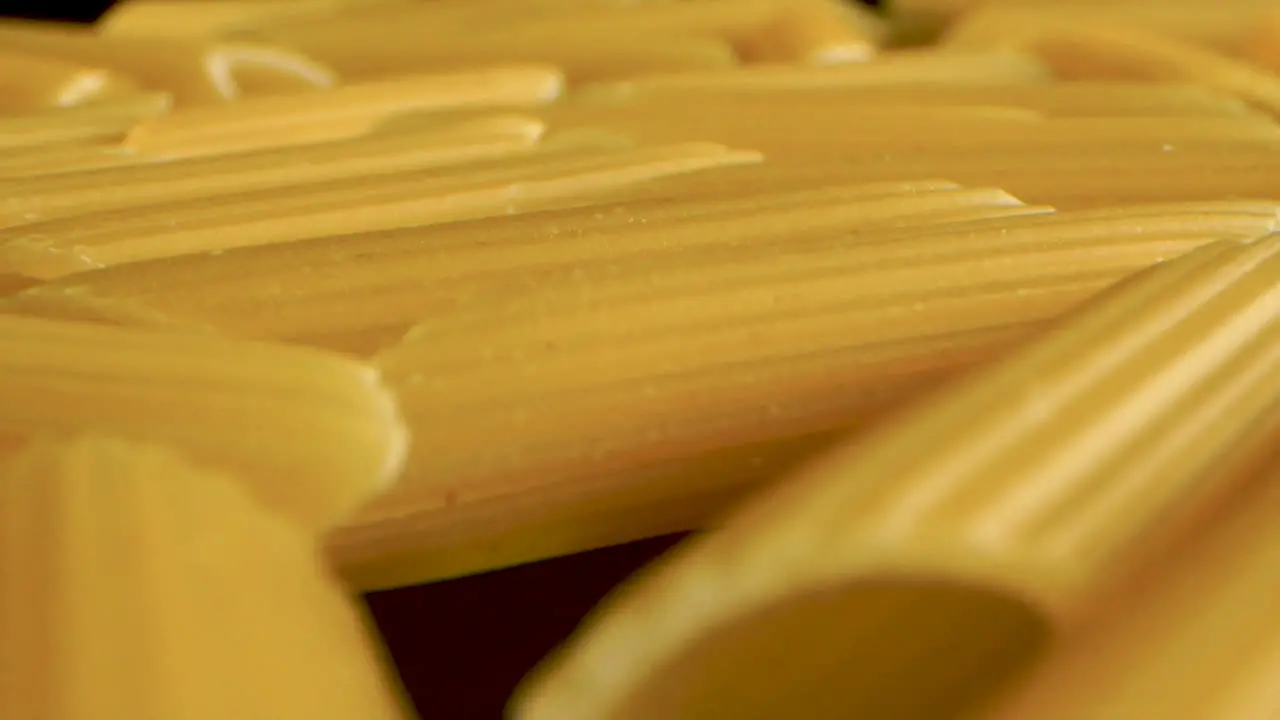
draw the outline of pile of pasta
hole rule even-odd
[[[406,718],[412,714],[359,603],[359,593],[474,573],[675,531],[702,531],[618,589],[514,696],[510,716],[532,720],[695,718],[1264,719],[1280,706],[1280,45],[1280,17],[1270,0],[900,0],[877,9],[835,0],[124,0],[93,27],[0,21],[0,715],[7,719]]]

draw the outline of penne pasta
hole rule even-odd
[[[1273,456],[1270,474],[1263,471],[1225,512],[1198,527],[1196,540],[1176,545],[1176,556],[1161,559],[1125,585],[1120,596],[1093,623],[1035,671],[1029,682],[982,716],[993,719],[1030,717],[1090,720],[1131,713],[1176,720],[1207,717],[1266,718],[1280,706],[1275,687],[1275,661],[1280,645],[1271,621],[1280,568],[1276,538],[1280,523],[1280,496]]]
[[[68,107],[142,93],[141,89],[129,78],[119,73],[69,62],[38,53],[1,49],[0,54],[0,110],[11,112],[34,109]]]
[[[219,102],[250,95],[305,91],[332,86],[337,81],[329,69],[297,53],[272,46],[247,43],[218,43],[203,45],[154,39],[106,38],[87,30],[75,30],[51,23],[5,20],[0,23],[0,42],[7,50],[32,52],[121,72],[150,90],[169,92],[179,105]]]
[[[1064,25],[1078,25],[1083,21],[1098,27],[1130,27],[1226,52],[1234,51],[1272,4],[1266,0],[1225,0],[1215,5],[1179,0],[1156,2],[1149,0],[1125,0],[1118,2],[1103,0],[996,0],[971,4],[972,8],[960,16],[958,22],[949,27],[942,40],[943,46],[982,47],[1014,40],[1029,33]],[[936,2],[938,0],[907,0],[907,4]]]
[[[350,140],[254,152],[107,168],[94,172],[80,171],[0,181],[0,190],[9,200],[4,210],[0,210],[0,228],[84,214],[253,192],[266,192],[310,184],[412,171],[419,172],[531,150],[543,131],[543,124],[532,118],[514,115],[498,115],[416,132],[375,134]]]
[[[141,164],[155,159],[145,158],[121,149],[117,146],[85,144],[77,142],[68,142],[34,146],[30,148],[4,150],[0,157],[0,180],[11,178],[28,178]]]
[[[1026,348],[866,439],[835,452],[732,514],[717,533],[692,543],[613,600],[558,660],[523,690],[513,717],[774,717],[788,712],[809,717],[933,717],[972,711],[1045,651],[1049,634],[1078,630],[1101,591],[1143,558],[1150,558],[1199,517],[1248,485],[1251,476],[1228,470],[1275,445],[1280,305],[1280,243],[1276,235],[1257,242],[1211,244],[1125,285]]]
[[[237,31],[243,32],[262,25],[328,16],[349,9],[360,9],[395,2],[399,0],[274,0],[267,2],[256,0],[125,0],[112,5],[95,24],[95,31],[106,37],[129,37],[204,40],[224,37]]]
[[[377,371],[344,358],[306,349],[239,342],[194,334],[156,332],[0,315],[0,433],[106,431],[131,439],[172,445],[213,466],[242,474],[254,496],[311,532],[331,525],[396,477],[408,444],[393,401],[379,384]]]
[[[674,2],[589,4],[573,12],[543,12],[543,5],[509,16],[506,27],[481,27],[468,17],[488,8],[484,2],[474,9],[452,8],[447,4],[393,4],[354,16],[263,29],[258,36],[299,50],[330,65],[348,77],[364,77],[468,63],[526,61],[535,58],[559,64],[573,81],[662,72],[719,69],[735,64],[737,56],[748,62],[795,61],[825,64],[866,60],[874,54],[880,33],[879,22],[859,8],[831,0],[701,0],[695,3]],[[677,55],[671,50],[683,48],[721,48],[701,61],[693,51]]]
[[[543,66],[526,66],[403,77],[387,81],[348,85],[323,93],[242,101],[233,105],[181,111],[136,125],[126,138],[125,147],[137,153],[169,157],[186,157],[227,153],[343,139],[367,133],[391,115],[412,112],[436,112],[468,108],[525,107],[547,103],[560,93],[563,81],[557,70]]]
[[[641,80],[599,84],[579,89],[575,97],[583,101],[619,105],[687,102],[715,103],[770,100],[777,104],[817,104],[838,109],[843,104],[865,110],[869,108],[914,108],[921,112],[933,112],[940,108],[1016,108],[1053,118],[1091,117],[1114,119],[1129,117],[1151,118],[1237,116],[1254,113],[1248,106],[1233,96],[1191,84],[1155,84],[1139,82],[1075,82],[984,85],[919,85],[899,83],[863,86],[823,85],[819,72],[797,73],[797,79],[815,80],[811,85],[775,83],[674,84],[666,85]]]
[[[833,182],[877,182],[909,177],[947,177],[968,185],[995,185],[1028,202],[1073,210],[1163,202],[1191,202],[1220,198],[1273,198],[1279,155],[1273,143],[1250,141],[1237,143],[1227,138],[1204,142],[1186,142],[1179,145],[1155,142],[1113,147],[1075,146],[1028,148],[939,147],[922,154],[909,149],[801,156],[755,168],[732,168],[710,171],[703,176],[678,177],[642,191],[665,194],[720,192],[725,186],[785,188],[808,187]]]
[[[397,43],[394,37],[380,36],[368,43],[340,36],[323,44],[286,39],[281,45],[305,48],[308,54],[321,59],[351,81],[385,78],[406,72],[432,72],[453,71],[466,67],[539,61],[551,63],[563,70],[567,81],[587,82],[654,73],[669,73],[729,69],[739,62],[731,46],[717,38],[627,32],[622,27],[610,32],[565,34],[556,31],[532,32],[517,30],[477,37],[472,34],[450,34],[428,39],[406,35]],[[344,21],[339,27],[345,32],[348,26]]]
[[[63,441],[41,440],[0,466],[0,638],[0,704],[8,717],[86,720],[105,717],[209,719],[231,717],[289,717],[300,711],[310,717],[391,719],[410,717],[396,684],[387,677],[384,660],[362,611],[317,560],[311,538],[253,501],[236,478],[208,470],[163,447],[90,434]]]
[[[527,720],[730,718],[1262,720],[1280,712],[1275,634],[1269,631],[1280,410],[1280,71],[1273,0],[900,0],[879,4],[828,0],[121,0],[92,27],[0,19],[0,702],[0,719],[334,718],[498,717],[497,694],[465,677],[448,633],[382,623],[410,697],[394,684],[354,595],[428,583],[679,531],[701,533],[619,590],[517,690],[506,715]],[[519,666],[467,636],[492,682]]]
[[[553,149],[455,173],[403,172],[281,188],[271,192],[236,194],[77,216],[0,230],[0,269],[41,278],[57,277],[94,268],[165,257],[350,233],[408,227],[588,203],[594,193],[681,173],[760,161],[757,154],[707,143],[688,143],[627,151],[609,151],[590,146]]]
[[[830,103],[810,98],[800,109],[766,96],[727,98],[705,109],[682,100],[666,103],[550,108],[542,115],[552,127],[598,126],[613,129],[645,142],[674,142],[687,137],[716,137],[730,144],[754,148],[779,161],[811,156],[830,157],[862,152],[927,151],[983,147],[997,149],[1075,146],[1185,146],[1196,143],[1225,141],[1269,143],[1280,137],[1280,127],[1268,118],[1255,116],[1192,118],[1078,118],[1044,119],[1025,109],[950,107],[924,110],[910,105],[862,108],[841,98],[830,98]],[[805,124],[806,133],[794,133],[782,118]]]
[[[415,441],[402,483],[331,538],[332,555],[349,581],[363,588],[409,584],[582,549],[583,535],[605,545],[682,528],[672,518],[691,523],[690,506],[714,513],[700,497],[731,498],[733,486],[746,490],[751,476],[716,475],[694,482],[685,468],[719,457],[730,462],[737,448],[817,436],[864,425],[941,381],[1011,346],[1126,275],[1219,238],[1254,238],[1276,228],[1276,205],[1217,216],[1168,208],[974,222],[976,229],[944,225],[853,236],[794,233],[785,242],[721,245],[571,266],[517,270],[452,284],[433,282],[438,300],[414,303],[439,309],[376,359],[398,396]],[[581,535],[549,532],[551,527],[578,528]]]
[[[427,26],[427,32],[436,32],[442,29],[492,30],[493,18],[501,18],[517,25],[535,21],[553,21],[585,11],[596,16],[634,4],[632,0],[473,0],[465,2],[444,2],[425,7],[418,3],[399,0],[338,0],[346,3],[344,8],[325,16],[300,16],[265,22],[240,34],[251,38],[254,32],[277,33],[290,37],[309,37],[342,31],[337,21],[346,25],[345,29],[352,37],[369,38],[389,28],[398,33],[413,25]],[[279,5],[282,0],[270,0],[270,5]],[[192,0],[206,5],[210,0]],[[261,6],[260,0],[249,0]]]
[[[133,126],[144,119],[167,113],[172,105],[172,98],[167,94],[144,94],[65,109],[48,109],[13,115],[0,115],[0,150],[5,151],[0,157],[0,164],[4,163],[8,153],[59,145],[78,144],[108,143],[121,140]]]
[[[1023,33],[1007,37],[1001,43],[1032,53],[1041,58],[1061,76],[1068,79],[1131,79],[1174,82],[1194,82],[1232,94],[1274,116],[1280,113],[1280,78],[1248,63],[1200,47],[1192,43],[1155,34],[1133,27],[1079,23],[1051,23],[1027,28]]]
[[[476,282],[488,287],[496,279],[524,287],[519,278],[588,262],[642,259],[645,255],[789,242],[795,234],[860,232],[897,227],[918,227],[973,218],[1047,212],[1046,208],[1028,208],[1002,192],[988,189],[967,190],[925,182],[825,188],[696,202],[658,201],[578,208],[356,237],[341,237],[143,263],[76,275],[13,299],[10,306],[38,314],[100,321],[211,328],[241,336],[298,342],[366,355],[393,343],[428,312],[450,306],[460,283]]]
[[[639,78],[628,82],[638,88],[677,88],[691,90],[830,88],[844,89],[904,84],[918,86],[938,84],[982,87],[1042,83],[1052,78],[1051,73],[1041,61],[1029,55],[1001,51],[947,52],[900,50],[881,54],[869,62],[816,68],[784,64],[765,64],[745,67],[734,71],[672,73]]]

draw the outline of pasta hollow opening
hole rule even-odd
[[[725,624],[703,636],[661,668],[628,701],[616,720],[711,718],[767,719],[791,716],[819,720],[827,718],[883,718],[933,720],[964,716],[964,711],[988,699],[1037,656],[1050,636],[1048,621],[1028,603],[993,589],[928,579],[873,577],[788,597]]]

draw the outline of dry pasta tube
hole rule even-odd
[[[1044,215],[876,230],[874,216],[861,232],[852,219],[784,229],[776,217],[752,217],[750,231],[722,231],[721,243],[698,245],[680,237],[680,231],[709,231],[708,225],[658,230],[670,242],[682,242],[685,252],[656,251],[601,257],[594,262],[512,268],[498,276],[493,271],[462,283],[435,280],[444,299],[423,304],[452,310],[433,314],[406,335],[401,346],[380,355],[380,365],[394,374],[430,372],[456,376],[448,386],[429,390],[436,400],[453,402],[505,393],[514,398],[532,386],[537,392],[588,381],[595,370],[611,381],[629,369],[593,363],[621,347],[640,374],[677,372],[701,361],[698,352],[726,352],[754,322],[770,326],[788,313],[831,313],[820,322],[842,323],[850,337],[864,329],[869,342],[924,336],[938,329],[923,313],[939,295],[948,294],[942,305],[978,288],[989,289],[1024,272],[1035,278],[1036,269],[1025,265],[1062,255],[1050,273],[1051,282],[1123,273],[1172,252],[1222,237],[1253,238],[1276,227],[1276,205],[1271,203],[1264,212],[1178,213],[1176,208],[1130,209],[1128,213]],[[919,327],[908,317],[893,328],[863,327],[857,304],[894,306],[917,294],[929,298],[919,300]],[[791,327],[771,329],[769,336],[779,342],[792,331],[808,334],[801,320],[793,318]],[[693,329],[740,322],[733,330]],[[474,336],[479,345],[457,342],[462,336]],[[471,388],[468,381],[482,379],[486,389]],[[690,333],[678,344],[670,344],[683,332]],[[856,288],[841,285],[856,276]]]
[[[839,0],[803,0],[783,3],[779,19],[759,38],[745,45],[741,52],[747,59],[760,58],[764,61],[804,62],[816,65],[836,65],[868,61],[876,55],[886,36],[886,28],[882,22],[860,4],[843,2]]]
[[[517,29],[480,34],[462,30],[427,39],[416,35],[402,37],[397,43],[394,35],[365,42],[343,37],[323,42],[280,41],[283,46],[305,48],[305,52],[334,68],[345,79],[355,81],[391,77],[406,73],[454,71],[465,68],[498,64],[545,62],[560,67],[571,82],[586,82],[654,73],[677,73],[693,71],[724,71],[737,65],[737,58],[729,44],[718,38],[627,32],[619,28],[603,34],[564,34],[552,31],[526,31]]]
[[[95,23],[95,30],[106,37],[129,37],[204,40],[222,37],[232,31],[251,29],[262,24],[323,16],[349,9],[363,11],[367,8],[387,3],[395,4],[399,0],[274,0],[268,3],[257,0],[125,0],[114,5]]]
[[[531,150],[543,131],[542,123],[532,118],[515,115],[495,115],[418,132],[384,133],[343,141],[222,156],[204,157],[26,178],[0,182],[0,189],[11,201],[0,213],[0,228],[76,215],[249,192],[264,192],[301,185],[411,171],[426,171]]]
[[[962,16],[944,35],[941,43],[946,46],[988,47],[1054,26],[1087,23],[1101,27],[1117,26],[1138,28],[1151,33],[1213,48],[1225,52],[1234,52],[1272,4],[1269,0],[1224,0],[1213,5],[1185,0],[1153,1],[1147,0],[987,0]]]
[[[968,52],[954,51],[909,50],[882,53],[869,62],[816,68],[789,64],[749,66],[730,72],[695,72],[658,75],[629,81],[637,88],[673,88],[718,90],[784,88],[857,88],[904,84],[921,86],[935,84],[987,87],[1047,82],[1053,76],[1041,61],[1029,55],[1009,52],[978,51]]]
[[[680,142],[690,137],[714,137],[732,145],[741,141],[772,156],[782,156],[787,148],[820,145],[828,148],[828,156],[862,144],[945,143],[959,137],[971,137],[975,143],[1003,129],[1035,128],[1044,118],[1039,113],[1021,108],[976,106],[925,108],[905,103],[880,106],[857,105],[849,98],[832,95],[786,106],[760,94],[720,99],[707,105],[683,97],[653,102],[563,103],[544,108],[538,114],[556,131],[596,128],[624,134],[641,142]],[[1266,118],[1223,118],[1189,118],[1188,122],[1221,120],[1220,129],[1274,130],[1276,125]],[[410,128],[422,125],[417,115],[390,119],[383,129]],[[805,127],[806,133],[794,133],[794,127]],[[429,114],[424,121],[434,122]]]
[[[814,152],[768,163],[756,168],[729,168],[710,171],[703,175],[669,179],[660,186],[640,188],[638,192],[666,196],[723,192],[725,187],[767,187],[778,189],[815,186],[825,183],[879,182],[910,177],[947,177],[967,185],[997,185],[1028,202],[1074,210],[1162,202],[1194,202],[1214,197],[1267,198],[1275,195],[1275,179],[1280,171],[1280,152],[1273,142],[1218,140],[1172,144],[1154,142],[1106,147],[1055,147],[1028,148],[938,147],[925,154],[907,149],[884,151],[867,150],[835,156]]]
[[[136,123],[168,112],[172,106],[172,97],[165,93],[148,93],[69,108],[49,109],[0,117],[0,163],[5,163],[8,153],[37,149],[44,146],[119,142]]]
[[[537,3],[531,12],[503,15],[505,26],[493,27],[490,17],[462,17],[488,8],[484,2],[471,10],[439,4],[398,4],[352,16],[265,29],[262,36],[322,59],[341,72],[359,75],[390,72],[454,60],[524,60],[509,53],[543,52],[545,60],[562,65],[572,79],[594,79],[604,74],[592,67],[590,56],[564,54],[569,47],[597,48],[597,61],[611,67],[609,46],[635,37],[657,46],[684,38],[718,42],[747,61],[798,62],[842,62],[865,60],[874,54],[881,28],[877,19],[865,10],[833,0],[702,0],[691,3],[680,2],[589,4],[579,9],[542,13]],[[608,74],[704,68],[643,66],[638,64]]]
[[[994,85],[942,85],[892,84],[842,87],[838,84],[730,83],[676,84],[636,82],[603,83],[579,89],[570,99],[580,102],[621,105],[679,101],[712,103],[732,102],[744,95],[751,99],[768,99],[793,106],[813,102],[832,107],[836,99],[865,108],[884,107],[914,107],[923,112],[933,112],[938,108],[1008,107],[1021,109],[1053,118],[1080,117],[1116,118],[1137,117],[1141,118],[1239,116],[1255,112],[1236,97],[1192,84],[1153,84],[1133,81],[1037,83]]]
[[[728,165],[758,162],[760,155],[708,143],[687,143],[626,151],[569,148],[526,154],[484,167],[467,167],[433,175],[410,171],[193,200],[76,216],[0,230],[0,271],[13,271],[41,278],[57,277],[93,268],[157,258],[350,233],[392,229],[588,203],[593,194],[668,176]]]
[[[714,533],[688,545],[630,585],[589,621],[577,638],[519,694],[514,718],[863,717],[928,718],[964,715],[1030,664],[1053,631],[1071,634],[1097,593],[1251,478],[1233,470],[1232,463],[1274,443],[1280,384],[1280,236],[1251,244],[1215,243],[1127,284],[1002,363],[960,384],[899,421],[829,456],[741,507]]]
[[[101,37],[89,30],[71,29],[57,24],[10,20],[0,22],[0,42],[6,49],[44,54],[69,61],[118,71],[132,78],[149,90],[170,92],[180,105],[225,101],[251,95],[301,91],[332,86],[337,81],[328,69],[297,53],[271,46],[248,43],[195,44],[162,40]]]
[[[701,0],[696,3],[662,3],[638,4],[591,16],[584,14],[552,20],[558,32],[603,33],[614,27],[623,30],[648,32],[658,35],[687,33],[719,37],[730,42],[746,62],[833,64],[864,61],[874,57],[883,34],[883,28],[878,18],[860,6],[829,0],[799,0],[788,2],[773,0]]]
[[[554,127],[602,126],[651,142],[672,142],[670,138],[705,137],[728,138],[725,143],[739,138],[780,147],[804,143],[795,136],[814,137],[814,143],[875,143],[902,136],[918,137],[927,124],[939,136],[976,135],[979,141],[982,134],[1036,125],[1044,119],[1032,111],[1003,107],[946,107],[927,112],[909,105],[864,107],[838,96],[789,107],[774,103],[772,98],[742,96],[727,98],[711,106],[692,105],[683,98],[664,101],[609,104],[564,104],[545,108],[542,116]],[[805,133],[795,133],[795,127],[805,127]]]
[[[70,107],[118,97],[136,95],[142,92],[132,80],[119,73],[95,67],[89,67],[42,54],[5,48],[0,50],[0,108],[7,112],[18,110]]]
[[[1026,207],[998,189],[931,188],[928,182],[826,188],[691,202],[658,201],[580,208],[350,237],[329,238],[136,264],[77,275],[13,299],[10,306],[39,315],[115,322],[210,328],[240,336],[286,340],[366,355],[396,342],[424,314],[448,305],[440,290],[464,288],[470,277],[483,284],[496,273],[531,272],[585,262],[637,258],[643,254],[693,251],[708,245],[752,245],[787,242],[798,235],[949,223],[960,219],[1048,212],[1047,208]]]
[[[1004,42],[1020,50],[1032,52],[1066,79],[1136,79],[1160,82],[1194,82],[1235,95],[1273,116],[1280,114],[1280,78],[1246,62],[1220,54],[1188,42],[1121,25],[1102,25],[1083,21],[1075,23],[1046,23],[1027,28],[1021,34],[1008,36]]]
[[[662,432],[665,446],[600,447],[593,439],[571,448],[566,442],[514,469],[529,446],[504,447],[504,466],[462,474],[450,457],[438,467],[450,466],[450,482],[406,486],[364,511],[327,537],[328,556],[350,586],[367,590],[391,588],[466,575],[708,525],[750,491],[776,481],[778,474],[805,462],[830,445],[834,436],[872,425],[970,369],[1009,352],[1042,329],[1037,324],[892,343],[869,351],[827,352],[808,362],[782,359],[778,369],[757,367],[725,377],[725,371],[662,380],[643,404],[630,428],[608,421],[606,429],[630,440],[671,424],[656,408],[667,402],[679,414],[679,396],[692,403],[714,402],[699,417],[684,416],[674,431]],[[726,427],[722,419],[725,411],[756,417],[775,406],[783,409],[764,426]],[[715,422],[701,438],[683,434],[683,426],[708,418]],[[761,382],[776,390],[783,383],[793,383],[787,397],[754,395]],[[613,390],[601,396],[606,403],[631,402],[636,393]],[[580,411],[542,398],[543,407]],[[512,407],[513,416],[527,411],[527,400]],[[546,486],[544,471],[556,476],[555,487]],[[834,387],[850,390],[832,401]],[[539,440],[560,442],[539,431]],[[736,402],[715,401],[726,396],[739,398]]]
[[[346,3],[346,9],[321,16],[284,18],[262,23],[234,34],[243,38],[273,34],[293,38],[332,37],[344,32],[347,37],[368,40],[381,32],[405,33],[410,27],[435,33],[443,29],[477,32],[493,31],[495,18],[501,18],[507,25],[523,25],[531,22],[561,19],[583,14],[594,15],[604,11],[616,10],[633,4],[634,0],[479,0],[437,3],[424,7],[421,3],[396,0],[337,0]],[[193,3],[208,4],[209,0],[192,0]],[[271,0],[271,5],[279,5],[283,0]],[[261,5],[266,3],[250,0],[254,4]]]
[[[362,587],[409,584],[452,573],[474,572],[551,554],[585,550],[583,537],[620,542],[671,529],[672,515],[688,520],[683,501],[693,495],[726,498],[749,482],[741,474],[708,475],[703,483],[689,483],[687,470],[709,457],[746,470],[749,447],[865,425],[938,382],[1011,346],[1120,278],[1155,262],[1222,237],[1254,236],[1275,224],[1273,205],[1268,217],[1252,219],[1252,230],[1236,228],[1168,230],[1198,223],[1141,211],[1104,218],[1020,219],[1027,226],[1017,233],[1004,221],[975,221],[976,233],[959,224],[895,231],[788,236],[786,242],[743,244],[614,258],[556,268],[524,268],[454,283],[434,282],[436,300],[419,295],[421,306],[438,309],[378,358],[416,440],[401,485],[366,508],[331,540],[334,558],[350,580]],[[638,508],[618,525],[620,507]]]
[[[45,175],[69,173],[132,165],[153,161],[122,150],[117,147],[88,145],[77,143],[60,143],[24,149],[6,149],[0,152],[0,180],[22,177],[30,178]]]
[[[363,613],[318,560],[311,537],[261,507],[245,492],[239,479],[198,466],[165,447],[88,434],[68,441],[40,441],[0,466],[0,674],[0,708],[12,718],[191,720],[237,717],[298,717],[397,720],[411,716]]]
[[[674,142],[686,137],[711,137],[728,144],[751,147],[780,160],[809,156],[837,157],[846,153],[912,150],[921,153],[948,148],[1083,147],[1172,145],[1225,140],[1271,142],[1280,137],[1280,126],[1265,116],[1224,116],[1181,118],[1079,118],[1041,119],[1029,110],[1013,108],[890,106],[858,106],[856,96],[798,99],[794,105],[764,94],[726,98],[713,104],[691,103],[687,97],[668,101],[607,106],[576,105],[550,108],[542,115],[552,127],[599,126],[622,132],[642,142]]]
[[[311,531],[334,523],[396,477],[408,442],[392,399],[379,383],[377,371],[342,357],[300,348],[233,341],[206,335],[142,331],[101,325],[55,322],[4,315],[0,322],[0,432],[64,432],[105,429],[122,436],[173,445],[212,465],[241,473],[258,499]]]
[[[1198,529],[1198,536],[1176,546],[1176,554],[1124,583],[1115,600],[1095,624],[1072,637],[1037,669],[1025,686],[981,717],[993,720],[1024,718],[1096,720],[1126,717],[1156,717],[1178,720],[1217,718],[1236,720],[1267,720],[1280,711],[1276,688],[1280,635],[1275,628],[1274,599],[1280,591],[1280,466],[1272,452],[1270,469],[1264,469],[1225,511]]]
[[[136,152],[153,156],[182,157],[237,152],[288,145],[330,141],[365,134],[392,115],[414,112],[439,112],[470,108],[525,107],[543,104],[556,98],[562,90],[562,77],[553,67],[532,65],[494,68],[425,75],[410,75],[383,81],[347,85],[321,93],[248,100],[221,107],[207,107],[181,111],[137,125],[129,134],[124,146]]]

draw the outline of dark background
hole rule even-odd
[[[462,720],[500,719],[507,698],[521,678],[552,649],[563,641],[592,606],[626,576],[673,545],[680,538],[670,536],[451,581],[370,594],[366,599],[408,691],[422,717]],[[0,2],[0,16],[83,22],[94,22],[112,2]]]

